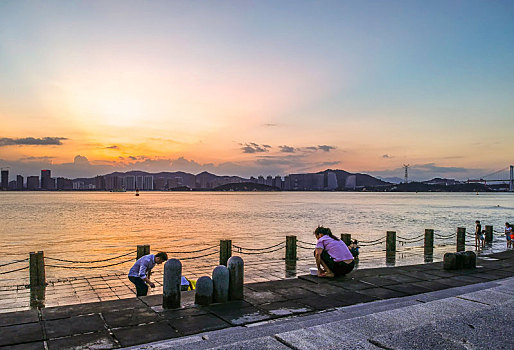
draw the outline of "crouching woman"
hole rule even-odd
[[[334,236],[329,228],[318,226],[314,232],[317,242],[314,253],[318,271],[318,276],[331,278],[332,277],[344,275],[353,270],[355,264],[353,256],[344,242]]]

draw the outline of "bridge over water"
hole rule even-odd
[[[490,183],[500,183],[509,184],[509,191],[514,193],[514,164],[504,168],[496,171],[492,173],[482,176],[478,179],[468,179],[467,182],[470,183],[481,183],[485,184]]]

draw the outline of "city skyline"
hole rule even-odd
[[[159,1],[148,3],[125,1],[82,3],[2,1],[0,9],[0,166],[27,177],[45,169],[69,178],[129,170],[202,172],[247,177],[261,174],[284,175],[293,173],[314,172],[332,168],[384,177],[403,177],[403,164],[410,164],[409,173],[412,180],[426,180],[437,176],[462,180],[481,176],[513,164],[514,97],[514,6],[509,1],[452,3],[444,2],[304,2],[250,2],[194,3]]]

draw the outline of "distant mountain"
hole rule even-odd
[[[404,182],[404,180],[403,178],[395,177],[383,177],[377,176],[377,178],[383,181],[395,184],[398,184]]]
[[[434,178],[432,179],[427,181],[423,181],[422,183],[432,185],[451,185],[462,184],[462,182],[454,179],[438,178]]]

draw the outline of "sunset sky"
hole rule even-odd
[[[514,1],[257,1],[37,1],[4,0],[0,2],[0,167],[10,167],[10,174],[37,175],[42,168],[52,169],[52,176],[77,177],[108,173],[117,170],[213,172],[219,175],[285,175],[289,173],[318,171],[331,168],[382,176],[403,176],[402,164],[410,163],[412,178],[451,177],[461,179],[483,175],[514,163]]]

